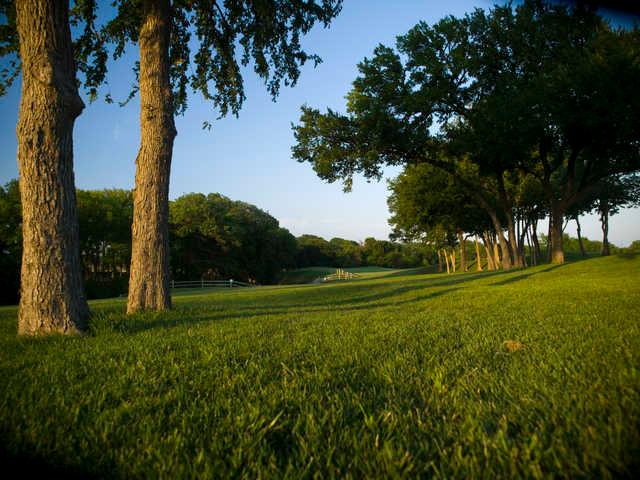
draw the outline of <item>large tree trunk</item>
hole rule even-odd
[[[550,236],[549,240],[550,242],[550,261],[554,264],[560,264],[564,263],[563,240],[563,211],[556,205],[552,205],[550,220],[550,226],[549,230]]]
[[[600,200],[600,217],[602,230],[603,234],[602,249],[601,253],[604,257],[610,255],[610,247],[608,239],[608,232],[609,208],[607,200]]]
[[[581,226],[580,224],[578,215],[576,215],[575,218],[577,229],[577,235],[579,244],[580,252],[581,250],[581,255],[583,258],[586,257],[586,253],[583,241],[581,234]]]
[[[68,2],[52,0],[17,0],[16,15],[22,65],[22,88],[19,118],[17,128],[21,202],[23,214],[23,251],[21,273],[21,293],[18,317],[18,334],[35,335],[51,333],[76,334],[86,330],[89,311],[83,290],[79,244],[79,232],[73,169],[73,147],[72,138],[74,122],[84,107],[77,90],[68,14]]]
[[[127,313],[143,310],[159,310],[171,307],[169,280],[168,201],[170,171],[173,143],[176,133],[169,73],[170,5],[168,0],[145,0],[143,4],[143,17],[139,40],[140,58],[141,138],[141,143],[136,162],[136,170],[132,235],[132,252]]]

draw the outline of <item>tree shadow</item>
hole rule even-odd
[[[333,312],[337,310],[341,312],[354,312],[368,310],[373,307],[378,308],[396,307],[428,300],[450,293],[460,288],[448,288],[423,295],[397,301],[378,302],[359,305],[352,305],[336,304],[331,302],[322,304],[301,305],[297,304],[285,304],[264,308],[268,306],[255,307],[251,309],[242,308],[214,314],[194,315],[192,310],[186,311],[190,315],[178,316],[180,310],[176,309],[170,313],[172,318],[156,315],[152,320],[139,317],[127,317],[111,325],[111,330],[127,334],[135,334],[155,329],[172,328],[188,325],[197,325],[203,323],[220,321],[232,319],[248,319],[271,315],[289,314],[295,315]],[[400,295],[397,291],[402,289],[397,289],[394,296]],[[389,294],[383,298],[391,298]],[[412,289],[405,289],[402,293]]]
[[[492,286],[501,286],[511,284],[531,277],[543,273],[547,273],[551,271],[555,270],[568,264],[566,263],[562,264],[555,264],[541,270],[538,270],[508,278],[501,281],[495,282],[490,285]]]

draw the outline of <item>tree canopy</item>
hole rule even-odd
[[[639,30],[614,30],[589,8],[556,6],[541,1],[527,0],[519,5],[496,6],[488,12],[479,9],[461,18],[447,17],[431,26],[422,21],[397,41],[395,49],[381,45],[358,65],[359,73],[347,98],[346,114],[303,106],[299,124],[293,126],[296,143],[291,151],[298,161],[310,163],[320,178],[330,182],[342,180],[348,190],[355,173],[379,180],[385,166],[427,163],[455,177],[477,204],[487,212],[500,239],[506,266],[523,264],[518,252],[517,215],[526,210],[536,217],[543,211],[550,212],[553,261],[562,262],[562,219],[568,208],[602,186],[603,179],[640,170],[639,97],[633,93],[640,79]],[[526,198],[536,203],[523,208],[517,202]],[[502,238],[503,229],[508,233],[508,241]]]

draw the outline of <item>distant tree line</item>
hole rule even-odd
[[[328,241],[320,237],[306,234],[296,239],[287,229],[280,227],[278,220],[254,205],[230,199],[219,194],[190,193],[169,202],[170,274],[173,280],[233,279],[262,284],[276,284],[286,270],[307,266],[352,267],[372,265],[396,268],[419,266],[430,259],[420,244],[403,244],[369,238],[363,243],[337,238]],[[132,248],[131,226],[133,215],[133,196],[130,190],[109,189],[93,191],[76,190],[79,222],[80,255],[85,289],[87,298],[98,298],[122,295],[127,292]],[[19,297],[19,279],[22,251],[22,216],[18,180],[13,180],[0,189],[0,271],[1,279],[0,303],[7,304],[16,303]]]

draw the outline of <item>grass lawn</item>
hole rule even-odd
[[[351,281],[320,284],[193,292],[176,296],[174,311],[125,317],[123,299],[93,302],[92,334],[85,338],[17,339],[15,308],[0,308],[0,443],[5,462],[19,463],[22,469],[53,468],[62,475],[163,478],[406,477],[632,477],[640,468],[640,258],[610,257],[511,272],[447,275],[399,272]]]

